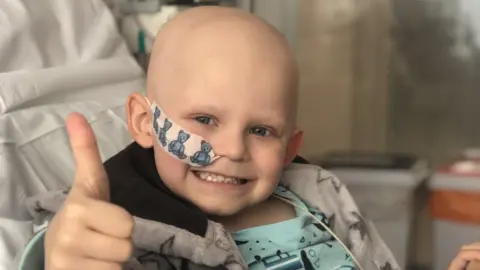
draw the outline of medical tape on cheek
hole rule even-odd
[[[147,101],[150,105],[153,115],[153,122],[152,127],[157,139],[159,145],[170,155],[190,165],[190,166],[199,167],[209,165],[219,158],[214,152],[210,143],[209,143],[202,137],[188,131],[168,118],[164,111],[157,104],[151,103],[147,98]]]

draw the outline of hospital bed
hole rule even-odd
[[[22,204],[25,198],[45,191],[67,187],[73,178],[74,166],[63,121],[69,113],[76,111],[84,114],[90,122],[98,139],[101,155],[104,160],[112,156],[131,142],[126,126],[124,103],[128,95],[135,91],[143,91],[145,87],[145,74],[130,53],[124,40],[117,29],[116,22],[111,12],[102,0],[47,0],[35,1],[9,0],[0,2],[0,270],[12,270],[14,257],[24,247],[32,233],[32,226],[29,215]]]

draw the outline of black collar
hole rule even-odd
[[[191,203],[179,197],[167,188],[159,176],[155,165],[154,158],[153,149],[145,149],[136,143],[133,143],[125,149],[105,162],[105,166],[110,183],[111,202],[123,208],[133,215],[138,217],[171,225],[201,236],[205,235],[208,221],[206,215],[197,207]]]

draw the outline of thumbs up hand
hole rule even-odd
[[[122,265],[131,255],[133,248],[131,238],[134,224],[132,216],[125,210],[109,202],[109,182],[101,160],[93,131],[84,117],[79,114],[71,114],[67,120],[67,128],[74,157],[76,169],[74,182],[71,190],[62,208],[52,221],[47,231],[45,241],[45,261],[46,270],[108,270],[121,269]]]

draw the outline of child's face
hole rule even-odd
[[[173,121],[187,130],[203,137],[211,144],[216,155],[222,156],[212,164],[202,168],[194,168],[170,156],[156,142],[155,147],[156,164],[160,175],[166,185],[176,193],[186,198],[210,214],[225,215],[233,214],[246,207],[266,199],[277,185],[285,162],[287,147],[294,128],[291,115],[294,108],[289,100],[291,83],[289,77],[276,61],[251,64],[238,62],[232,66],[226,61],[193,59],[202,65],[196,71],[184,77],[179,88],[169,92],[169,96],[155,100]],[[235,179],[236,184],[212,182],[227,177]]]
[[[157,140],[153,140],[157,169],[164,183],[176,194],[194,203],[207,213],[213,215],[232,215],[249,206],[259,203],[270,196],[280,179],[283,168],[298,148],[297,141],[291,139],[295,131],[296,103],[296,79],[291,57],[286,47],[274,33],[265,34],[268,29],[257,21],[245,23],[243,19],[229,23],[225,22],[176,36],[175,25],[165,32],[165,42],[157,39],[158,50],[152,55],[148,76],[148,85],[149,99],[159,105],[170,120],[188,131],[199,135],[210,143],[216,155],[221,157],[206,167],[192,167],[168,154],[159,144]],[[230,183],[223,183],[227,177]],[[168,39],[168,31],[172,31]]]

